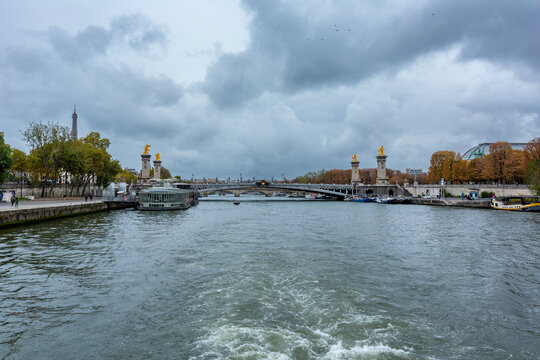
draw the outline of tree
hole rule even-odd
[[[504,167],[506,159],[508,158],[512,150],[511,145],[507,142],[496,142],[490,145],[490,153],[485,156],[486,160],[484,171],[483,175],[485,179],[495,181],[504,181]]]
[[[524,149],[524,161],[526,165],[526,182],[531,190],[540,196],[540,137],[536,137],[527,144]]]
[[[59,175],[59,169],[63,147],[70,137],[70,132],[69,128],[58,124],[49,122],[48,124],[36,123],[31,123],[23,134],[23,138],[32,149],[30,153],[30,158],[34,171],[38,171],[42,181],[42,191],[41,196],[44,197],[47,193],[47,189],[50,182],[51,187],[50,189],[51,193]]]
[[[523,151],[517,150],[511,150],[504,161],[503,168],[503,178],[505,182],[510,183],[523,183],[525,179],[526,175],[526,165],[524,159],[524,155]]]
[[[110,140],[107,138],[101,138],[101,135],[97,132],[90,132],[87,136],[81,139],[82,142],[92,145],[100,149],[104,149],[106,150],[109,148],[110,144]]]
[[[537,195],[540,195],[540,158],[530,161],[527,168],[526,179],[527,184],[530,190]]]
[[[449,181],[453,181],[454,177],[453,166],[455,162],[456,156],[455,152],[451,151],[439,151],[432,154],[430,162],[430,166],[428,172],[428,177],[429,181],[434,182],[438,182],[443,178]]]
[[[536,159],[540,159],[540,137],[537,137],[533,139],[528,143],[527,144],[524,149],[524,153],[525,159],[527,163]]]
[[[15,177],[20,181],[20,180],[23,175],[23,174],[27,169],[27,158],[26,154],[22,151],[15,148],[13,148],[11,154],[13,160],[13,164],[11,168],[12,172],[13,172]]]
[[[467,161],[462,159],[461,155],[458,153],[454,161],[453,168],[452,181],[465,182],[469,181],[470,177],[468,165]]]
[[[163,167],[161,167],[161,170],[160,175],[161,179],[170,179],[172,177],[170,172],[167,168]]]
[[[8,172],[11,168],[13,164],[13,160],[11,154],[11,149],[4,141],[4,134],[0,132],[0,183],[4,182],[7,176]]]
[[[117,181],[120,182],[133,183],[137,183],[137,176],[133,172],[126,168],[120,170],[116,177]]]
[[[477,183],[483,180],[484,180],[483,173],[484,175],[485,160],[484,156],[483,158],[475,158],[469,161],[467,167],[470,181],[477,182]]]

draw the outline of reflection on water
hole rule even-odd
[[[389,358],[537,358],[540,354],[538,343],[538,300],[540,296],[540,248],[538,241],[540,218],[537,214],[512,214],[480,210],[335,202],[244,202],[238,207],[229,202],[204,202],[184,212],[119,211],[85,216],[0,231],[0,358],[182,358],[205,359],[234,358],[324,359]]]

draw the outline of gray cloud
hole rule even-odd
[[[393,12],[389,10],[390,3],[383,4],[352,2],[340,3],[341,7],[337,12],[316,16],[290,2],[266,2],[245,0],[244,4],[253,15],[250,44],[246,51],[236,54],[223,54],[209,70],[203,87],[214,103],[223,107],[239,105],[264,93],[273,91],[292,93],[318,87],[345,85],[351,85],[378,73],[392,71],[424,54],[458,44],[462,45],[462,60],[479,59],[521,63],[540,70],[540,38],[534,35],[540,32],[540,3],[526,0],[518,6],[510,1],[495,2],[489,1],[431,1],[407,7]],[[312,13],[317,12],[317,5],[313,5]]]
[[[47,37],[55,50],[64,60],[70,61],[81,62],[92,59],[94,56],[105,55],[112,45],[127,45],[131,48],[139,52],[144,52],[154,45],[165,46],[167,42],[166,30],[162,27],[151,23],[149,19],[139,14],[134,15],[115,17],[111,22],[110,29],[97,26],[89,26],[73,36],[66,31],[58,27],[54,26],[49,29],[47,33]]]
[[[133,70],[126,64],[113,63],[104,58],[112,47],[126,45],[143,54],[149,46],[164,44],[165,36],[160,27],[151,23],[143,15],[116,17],[111,23],[110,29],[94,26],[89,26],[72,36],[68,32],[57,27],[47,29],[42,46],[13,46],[2,51],[0,61],[3,69],[0,73],[0,82],[5,85],[0,88],[1,106],[0,114],[8,121],[28,123],[32,121],[57,121],[70,127],[69,116],[70,104],[77,104],[80,112],[80,127],[103,131],[105,136],[131,136],[137,138],[143,134],[153,136],[174,131],[176,121],[155,121],[168,108],[177,105],[184,93],[183,87],[166,75],[148,76]]]

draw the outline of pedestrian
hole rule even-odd
[[[13,208],[15,201],[15,197],[13,196],[11,196],[10,202],[11,200],[11,205]]]
[[[86,193],[85,195],[84,198],[85,196],[85,201],[89,200],[88,199],[88,195]]]
[[[90,197],[90,201],[92,201],[93,197],[93,195],[91,194],[88,196]]]
[[[15,201],[15,206],[18,207],[19,201],[19,200],[16,196]]]

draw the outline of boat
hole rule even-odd
[[[397,204],[398,202],[398,200],[392,197],[377,197],[375,200],[376,203],[385,204]]]
[[[536,212],[540,212],[540,201],[536,200],[532,201],[528,201],[522,197],[507,197],[500,200],[494,198],[491,200],[490,205],[493,209],[502,210],[517,211]]]
[[[305,198],[308,199],[316,199],[316,194],[314,193],[309,193],[305,195]]]
[[[233,203],[235,205],[239,205],[240,204],[240,200],[234,200]]]
[[[373,198],[367,197],[363,197],[359,198],[353,198],[350,200],[357,202],[364,202],[362,203],[372,202],[374,201]]]
[[[399,195],[396,199],[397,202],[395,203],[400,204],[411,204],[411,199],[410,197],[406,197],[402,195]]]
[[[161,210],[179,210],[186,209],[198,203],[198,192],[194,190],[186,190],[168,186],[157,186],[150,188],[142,189],[138,195],[138,202],[139,204],[137,208],[140,210],[148,210],[152,211]]]

